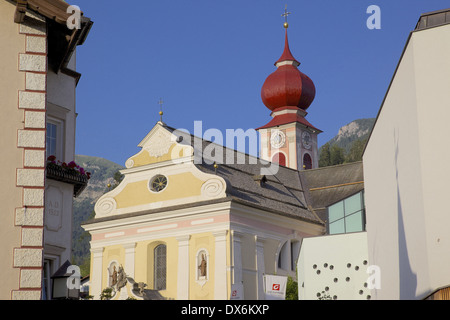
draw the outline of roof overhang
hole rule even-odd
[[[69,29],[67,25],[67,20],[72,14],[71,10],[67,10],[71,5],[61,0],[16,0],[16,9],[14,19],[15,23],[22,23],[27,19],[26,14],[28,10],[36,13],[46,18],[48,25],[49,59],[49,65],[56,73],[61,72],[75,78],[77,83],[82,74],[68,68],[68,64],[77,46],[83,44],[93,24],[91,20],[83,15],[83,12],[80,12],[81,17],[80,28]]]

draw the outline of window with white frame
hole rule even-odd
[[[63,121],[59,120],[55,118],[51,118],[47,118],[46,131],[46,151],[47,157],[52,155],[63,162],[63,141],[64,143],[63,134]]]
[[[45,300],[50,300],[52,295],[51,288],[51,274],[53,267],[53,261],[48,259],[44,259],[43,272],[43,276],[42,283],[43,281],[42,292],[42,299]]]

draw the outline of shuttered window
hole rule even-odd
[[[167,258],[166,253],[166,245],[162,244],[157,246],[154,250],[154,289],[159,290],[165,290],[166,288],[166,262]]]

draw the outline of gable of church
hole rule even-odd
[[[126,163],[127,168],[120,172],[125,175],[119,186],[102,196],[95,205],[96,218],[107,217],[120,214],[139,212],[154,209],[226,197],[226,183],[224,179],[218,176],[200,171],[193,163],[193,148],[189,145],[179,143],[176,136],[162,125],[157,124],[143,140],[139,145],[142,149],[139,153],[129,158]]]

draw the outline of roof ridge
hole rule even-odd
[[[189,134],[191,138],[191,142],[193,138],[194,139],[198,139],[202,141],[202,143],[204,142],[212,144],[214,144],[227,150],[230,150],[237,154],[242,154],[246,156],[247,157],[255,158],[256,160],[260,160],[264,162],[271,163],[273,162],[266,160],[265,160],[260,157],[257,155],[253,155],[249,154],[246,152],[237,150],[220,144],[194,135],[188,131],[187,134]],[[299,170],[288,167],[286,166],[280,165],[278,166],[295,172],[299,172]],[[164,123],[163,127],[165,127],[173,131],[177,131],[179,129],[176,129]],[[226,165],[228,164],[224,163],[220,165]],[[192,145],[190,146],[194,147],[196,145],[194,143],[194,146]],[[242,163],[245,164],[251,164],[249,163]],[[182,131],[185,133],[187,132]],[[238,164],[240,163],[235,163]]]
[[[361,161],[357,161],[345,163],[334,165],[322,167],[320,167],[312,169],[305,170],[306,172],[311,171],[316,171],[320,170],[333,168],[336,167],[341,167],[349,165],[354,165],[358,163],[363,163],[362,159]]]

